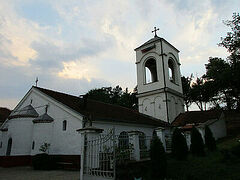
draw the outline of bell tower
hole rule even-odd
[[[138,94],[139,112],[153,117],[170,123],[175,119],[178,114],[184,112],[184,105],[182,88],[180,68],[179,55],[178,56],[179,51],[172,45],[164,39],[157,36],[156,31],[160,29],[154,28],[155,37],[151,39],[135,49],[136,53],[137,78]]]

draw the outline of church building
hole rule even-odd
[[[152,137],[153,133],[157,131],[167,151],[171,142],[171,124],[180,113],[184,113],[184,107],[180,68],[179,51],[172,45],[164,39],[156,35],[156,29],[154,30],[155,36],[151,39],[135,49],[136,53],[137,81],[138,95],[137,93],[138,103],[138,111],[89,99],[84,96],[74,96],[60,92],[33,86],[26,94],[14,109],[10,115],[0,128],[0,162],[0,166],[7,163],[14,162],[16,164],[21,165],[30,163],[32,156],[41,153],[41,147],[45,144],[49,144],[47,152],[51,155],[61,156],[62,158],[79,160],[81,146],[80,135],[76,130],[89,126],[95,127],[101,129],[106,133],[114,127],[116,135],[124,135],[128,136],[128,132],[138,132],[141,136],[141,138]],[[149,143],[145,145],[149,147]]]

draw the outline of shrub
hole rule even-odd
[[[240,144],[237,145],[231,148],[231,153],[236,156],[240,158]]]
[[[179,160],[183,160],[187,158],[188,150],[188,149],[185,137],[183,135],[179,129],[177,128],[176,128],[173,133],[172,140],[172,153],[175,158]]]
[[[217,150],[216,149],[216,142],[214,137],[213,136],[211,129],[207,126],[205,128],[205,144],[208,149],[208,150],[213,151]]]
[[[151,179],[164,179],[166,176],[167,167],[167,163],[165,151],[162,143],[158,137],[153,137],[153,138],[150,149],[150,159],[151,157],[150,165],[150,169]]]
[[[204,149],[204,145],[202,137],[198,130],[194,127],[193,127],[191,131],[191,144],[190,149],[193,155],[202,156],[206,155],[205,154]]]
[[[42,154],[35,154],[37,155],[33,156],[32,161],[32,165],[35,170],[49,170],[56,169],[56,160],[52,157],[45,153],[40,153]]]

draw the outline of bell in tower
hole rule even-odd
[[[180,68],[179,55],[178,56],[179,51],[172,45],[164,39],[160,37],[158,37],[156,31],[160,29],[155,28],[153,32],[154,32],[154,37],[142,45],[135,49],[136,53],[137,79],[138,90],[138,94],[139,112],[153,117],[170,123],[176,118],[179,114],[184,112],[184,106],[182,88]]]

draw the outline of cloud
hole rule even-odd
[[[182,74],[195,73],[204,74],[204,65],[208,60],[209,56],[227,57],[226,51],[216,45],[227,30],[222,23],[222,20],[230,18],[232,13],[239,7],[239,1],[211,1],[207,0],[199,1],[187,0],[183,1],[177,0],[168,1],[164,0],[151,0],[147,1],[141,0],[128,1],[116,0],[90,1],[68,0],[36,1],[26,0],[20,1],[15,0],[11,1],[1,1],[0,6],[0,73],[1,77],[0,82],[0,103],[7,98],[14,99],[22,97],[34,82],[35,78],[39,76],[39,85],[44,87],[78,95],[81,92],[87,92],[90,88],[112,85],[126,86],[131,88],[136,85],[135,55],[134,49],[154,36],[150,33],[155,25],[160,28],[158,35],[164,38],[180,50],[180,59],[182,63]]]

